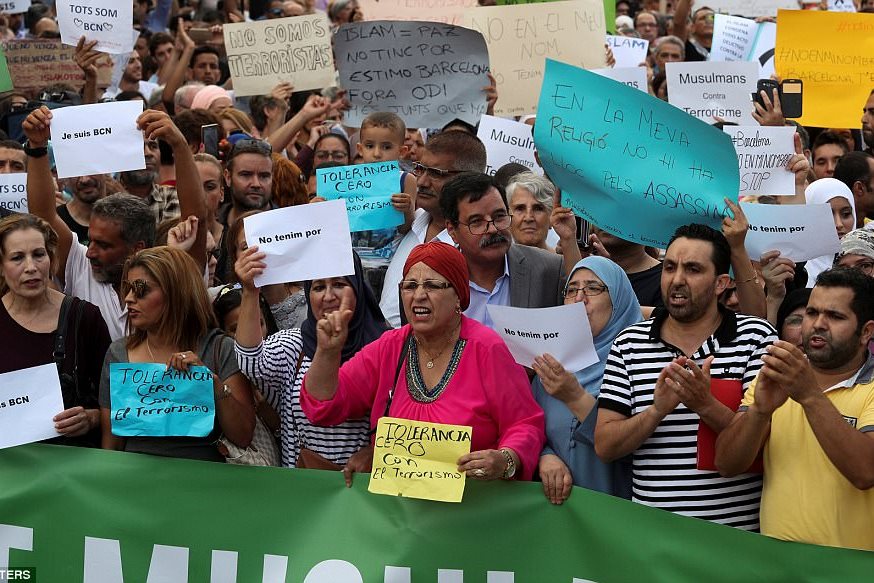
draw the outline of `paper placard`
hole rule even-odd
[[[0,174],[0,207],[19,213],[28,213],[27,194],[26,189],[27,177],[27,173],[12,173],[8,174]]]
[[[746,125],[752,125],[756,123],[751,114],[752,110],[751,95],[756,91],[759,67],[755,63],[745,62],[727,62],[723,63],[701,62],[668,62],[666,67],[669,103],[687,113],[707,123],[713,123],[716,117],[729,121]]]
[[[562,191],[564,199],[577,215],[621,238],[641,244],[664,248],[676,228],[693,222],[707,224],[719,230],[723,217],[730,214],[723,197],[736,200],[739,180],[736,154],[726,134],[645,93],[590,72],[548,60],[537,123],[534,134],[540,160],[546,173]]]
[[[470,452],[472,428],[468,426],[442,424],[387,417],[381,417],[377,425],[374,446],[374,455],[368,491],[372,493],[448,502],[462,502],[466,477],[464,473],[458,471],[458,458]]]
[[[475,125],[487,107],[485,94],[482,88],[488,85],[489,60],[485,41],[480,33],[460,27],[437,23],[384,21],[380,22],[360,22],[342,25],[334,37],[334,49],[341,83],[352,106],[346,113],[344,124],[358,128],[365,116],[375,112],[393,112],[403,118],[408,127],[440,127],[457,118]]]
[[[130,30],[133,19],[133,3],[115,0],[57,0],[56,5],[57,19],[63,43],[75,47],[82,36],[90,41],[97,40],[98,44],[93,48],[98,51],[113,54],[130,52],[133,48]]]
[[[331,47],[330,24],[324,13],[251,22],[223,24],[224,43],[235,96],[268,95],[276,85],[284,81],[293,83],[295,91],[323,88],[334,84],[334,65]]]
[[[54,426],[53,417],[65,409],[56,365],[52,363],[0,374],[0,449],[56,437],[59,435]]]
[[[31,0],[2,0],[0,3],[0,13],[9,14],[14,14],[27,12],[32,3]]]
[[[613,80],[638,90],[648,93],[647,71],[645,67],[636,67],[612,68],[592,69],[591,72]]]
[[[264,260],[266,268],[262,276],[254,278],[257,287],[273,284],[352,275],[354,271],[349,223],[345,201],[335,200],[312,204],[281,208],[260,213],[244,218],[244,228],[248,246],[256,246],[267,255]]]
[[[498,169],[506,164],[513,162],[527,166],[530,171],[542,176],[543,171],[534,157],[534,142],[532,126],[507,119],[487,115],[483,115],[479,123],[477,136],[486,147],[487,157],[486,173],[493,176]]]
[[[79,90],[84,86],[84,74],[74,60],[75,47],[64,46],[58,39],[22,39],[7,41],[3,44],[10,75],[14,86],[19,91],[36,90],[55,83],[66,83]],[[96,61],[98,87],[105,87],[109,84],[113,65],[112,61],[107,55]]]
[[[605,67],[604,41],[606,34],[603,3],[599,0],[576,0],[533,4],[478,7],[465,12],[465,26],[481,32],[487,41],[492,73],[496,79],[499,97],[494,114],[503,117],[536,113],[546,58],[556,59],[566,63],[585,68]]]
[[[750,257],[755,260],[768,251],[779,250],[783,256],[797,262],[837,253],[840,249],[840,244],[834,224],[831,204],[776,205],[740,203],[750,226],[745,239],[745,246]]]
[[[649,41],[645,39],[631,37],[611,35],[607,35],[606,38],[608,46],[612,49],[614,57],[616,61],[615,68],[622,68],[639,67],[647,59],[649,48]]]
[[[505,342],[516,362],[525,367],[532,368],[535,357],[548,353],[558,360],[566,370],[575,371],[584,369],[598,361],[598,356],[594,348],[593,339],[584,302],[546,308],[518,308],[506,306],[488,305],[487,309],[493,322],[493,327]]]
[[[404,215],[391,205],[391,195],[399,192],[401,172],[397,161],[383,162],[317,169],[317,195],[328,200],[345,200],[351,232],[380,229],[398,226],[404,222]]]
[[[737,153],[740,176],[740,195],[795,195],[795,174],[787,169],[788,160],[794,155],[794,127],[746,126],[724,126],[723,131],[728,134]]]
[[[784,9],[797,10],[799,5],[797,0],[708,0],[707,6],[716,12],[720,13],[738,15],[751,18],[762,16],[768,16],[773,17],[777,15],[779,9]]]
[[[721,14],[715,14],[712,46],[709,56],[709,61],[744,61],[749,60],[749,54],[758,31],[759,25],[754,20]]]
[[[212,373],[206,366],[193,366],[187,371],[182,371],[157,363],[110,363],[110,418],[113,434],[122,437],[139,436],[162,437],[205,437],[212,432],[215,422],[215,399]]]
[[[52,145],[59,178],[100,174],[145,168],[142,131],[136,127],[136,120],[143,110],[142,101],[111,102],[59,108],[54,110],[50,128]]]
[[[381,20],[394,21],[417,21],[436,22],[454,25],[463,25],[463,13],[469,8],[477,6],[477,0],[358,0],[366,21],[377,21]]]

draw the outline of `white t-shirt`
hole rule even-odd
[[[73,233],[73,239],[67,259],[64,277],[65,281],[64,293],[74,296],[92,303],[98,307],[106,323],[112,340],[116,340],[126,335],[128,313],[126,307],[120,301],[118,293],[111,284],[98,282],[93,275],[90,262],[86,256],[87,247],[79,243],[77,236]]]

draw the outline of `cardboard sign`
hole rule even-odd
[[[600,0],[575,0],[558,2],[482,7],[469,10],[465,15],[465,26],[481,32],[487,41],[492,71],[496,79],[499,97],[494,114],[503,117],[536,113],[544,69],[544,59],[554,59],[583,68],[605,67],[604,41],[606,34],[603,4]]]
[[[205,366],[195,366],[186,371],[169,368],[164,364],[152,363],[110,363],[110,418],[113,434],[117,436],[184,437],[205,437],[213,431],[216,411],[212,372]]]
[[[613,80],[638,90],[648,93],[647,71],[645,67],[637,67],[613,68],[592,69],[591,72]]]
[[[436,23],[383,21],[379,22],[360,22],[342,25],[334,37],[334,47],[340,79],[351,105],[345,116],[345,124],[357,128],[369,113],[385,111],[395,113],[404,119],[408,127],[440,127],[456,118],[475,125],[486,109],[486,98],[482,88],[488,85],[489,60],[485,41],[480,33],[460,27]]]
[[[795,195],[795,174],[787,169],[788,160],[794,155],[794,139],[795,129],[791,127],[745,126],[724,126],[723,130],[730,138],[737,154],[740,176],[740,195]]]
[[[539,175],[543,175],[543,170],[536,161],[534,154],[535,150],[532,129],[530,125],[502,118],[487,115],[483,115],[479,124],[477,136],[485,145],[487,154],[487,161],[486,174],[493,175],[503,165],[513,162],[527,166],[531,171]]]
[[[11,173],[9,174],[0,174],[0,207],[19,213],[27,213],[28,211],[26,186],[27,182],[27,173]]]
[[[707,2],[707,6],[716,12],[742,16],[752,18],[763,16],[775,17],[780,9],[798,10],[799,5],[797,0],[713,0]]]
[[[775,205],[740,203],[750,225],[745,240],[745,246],[751,258],[757,259],[766,252],[773,250],[779,250],[783,256],[797,262],[837,253],[840,249],[840,243],[834,225],[832,210],[830,204],[782,205]]]
[[[329,200],[341,199],[345,202],[351,231],[356,232],[394,227],[404,222],[404,215],[391,205],[391,194],[399,192],[401,172],[397,161],[375,163],[317,169],[317,195]]]
[[[616,21],[616,11],[615,0],[603,0],[606,29],[609,34],[616,34],[615,19]],[[551,2],[555,0],[496,0],[495,5],[501,6],[521,4],[531,4],[543,2]]]
[[[349,224],[345,201],[335,200],[313,204],[288,207],[263,212],[243,219],[247,245],[252,246],[257,245],[267,256],[264,260],[267,266],[263,275],[255,279],[256,286],[350,275],[354,272]]]
[[[669,103],[689,114],[707,123],[713,123],[715,117],[745,125],[752,125],[756,123],[752,116],[751,94],[756,91],[758,76],[758,67],[755,63],[743,62],[720,63],[702,62],[668,62],[666,67]]]
[[[284,81],[292,83],[296,91],[322,88],[334,84],[334,67],[331,45],[330,24],[323,13],[309,15],[252,22],[233,23],[222,25],[228,64],[233,82],[235,96],[268,95],[276,85]]]
[[[82,36],[91,41],[97,40],[98,44],[93,48],[98,51],[114,54],[129,52],[133,49],[131,30],[133,19],[133,3],[114,0],[57,0],[55,8],[62,42],[67,45],[76,46]]]
[[[0,449],[56,437],[59,435],[54,426],[53,417],[65,409],[56,365],[52,363],[0,374]]]
[[[454,25],[462,25],[464,12],[468,9],[477,6],[477,0],[359,0],[359,5],[366,21],[417,21],[436,22]]]
[[[15,89],[20,91],[35,90],[57,83],[69,84],[79,91],[84,85],[84,74],[76,63],[74,57],[75,49],[64,45],[57,39],[25,39],[6,41],[3,45],[10,75]],[[106,56],[97,61],[98,87],[105,87],[109,85],[112,72],[112,60]]]
[[[539,157],[546,173],[562,191],[564,204],[570,206],[576,214],[621,238],[641,244],[664,248],[676,228],[693,222],[707,224],[719,230],[723,217],[731,214],[723,198],[737,198],[739,179],[736,154],[726,134],[645,93],[590,72],[548,60],[535,134]]]
[[[624,36],[606,35],[607,44],[611,49],[616,61],[615,68],[638,67],[647,59],[649,48],[649,40]]]
[[[32,3],[31,0],[0,0],[0,13],[11,14],[15,14],[27,12]]]
[[[472,430],[471,426],[463,426],[424,422],[382,416],[377,424],[372,469],[368,490],[372,493],[448,502],[461,502],[467,475],[458,471],[457,461],[460,457],[470,452]]]

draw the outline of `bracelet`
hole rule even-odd
[[[758,285],[759,281],[757,274],[752,277],[744,280],[735,280],[735,284],[741,284],[745,283],[754,282]]]
[[[28,140],[24,145],[23,149],[27,157],[37,158],[44,157],[48,155],[48,149],[47,145],[41,146],[34,146],[33,148]]]

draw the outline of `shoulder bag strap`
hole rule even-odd
[[[69,311],[74,299],[71,296],[65,295],[60,309],[57,328],[55,334],[55,339],[53,353],[53,357],[58,368],[59,375],[62,373],[62,368],[65,357],[68,317]]]

